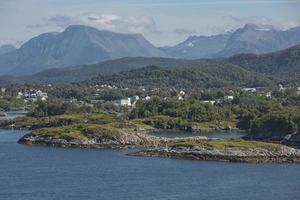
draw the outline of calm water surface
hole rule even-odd
[[[5,113],[8,115],[4,116],[0,116],[0,120],[11,120],[16,118],[17,117],[21,117],[26,116],[27,112],[25,111],[9,111]]]
[[[15,143],[23,133],[19,131],[0,131],[0,200],[7,200],[117,200],[121,199],[128,200],[180,200],[184,199],[189,200],[218,200],[222,199],[229,200],[299,200],[300,194],[300,165],[294,164],[247,164],[178,160],[154,158],[130,157],[125,155],[126,150],[89,150],[37,147],[22,145]]]

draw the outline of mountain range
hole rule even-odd
[[[256,73],[256,76],[261,76],[261,78],[272,77],[277,80],[291,80],[295,81],[300,80],[300,44],[287,49],[275,52],[260,55],[252,54],[242,54],[223,59],[200,59],[190,60],[166,58],[150,58],[138,57],[134,58],[130,57],[106,61],[91,65],[85,65],[73,67],[51,69],[31,75],[18,77],[6,76],[0,77],[0,84],[19,83],[42,84],[54,84],[78,82],[101,76],[107,76],[146,67],[147,66],[157,66],[165,68],[182,68],[183,70],[191,68],[193,69],[198,68],[209,65],[213,69],[217,66],[221,67],[222,65],[233,64],[235,68],[239,67],[239,70],[234,70],[239,74],[241,79],[245,80],[244,76],[249,72]],[[227,73],[222,73],[219,79],[226,74]],[[243,73],[237,72],[243,69]],[[208,73],[207,66],[205,73]],[[230,75],[230,70],[226,72]],[[217,73],[216,69],[213,73]],[[212,72],[209,76],[213,76]],[[215,74],[217,77],[219,74]]]
[[[245,26],[236,30],[232,32],[219,35],[207,36],[192,36],[183,42],[175,46],[171,47],[166,47],[160,48],[164,51],[169,55],[176,58],[191,59],[208,58],[212,58],[229,57],[237,54],[246,53],[262,54],[277,51],[282,50],[295,45],[300,44],[300,27],[296,27],[285,31],[273,29],[269,29],[263,28],[253,24],[246,24]]]
[[[58,33],[45,33],[33,38],[27,42],[18,49],[0,56],[0,74],[15,75],[26,75],[36,73],[47,69],[54,68],[65,67],[84,64],[91,64],[106,60],[115,59],[125,57],[134,57],[138,56],[147,57],[161,57],[166,56],[163,52],[155,47],[140,34],[125,34],[106,31],[86,26],[76,25],[71,25],[64,32]]]
[[[78,66],[94,64],[105,61],[127,57],[143,57],[147,58],[158,57],[184,59],[219,58],[223,58],[242,53],[248,53],[263,54],[284,49],[300,43],[300,27],[298,27],[283,31],[272,29],[264,29],[255,25],[247,24],[233,32],[210,36],[191,36],[185,41],[173,47],[165,47],[157,48],[149,42],[140,34],[130,34],[116,33],[80,25],[73,25],[68,27],[65,31],[57,33],[45,33],[31,39],[25,43],[18,49],[14,49],[6,47],[0,48],[0,75],[21,76],[28,76],[54,68],[62,68],[64,73],[70,70],[64,67]],[[134,66],[130,66],[125,63],[123,71],[128,69],[137,68]],[[154,62],[146,62],[143,66],[147,64],[160,66],[161,63],[155,63],[158,59]],[[115,67],[106,70],[113,72],[120,72]]]

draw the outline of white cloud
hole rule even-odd
[[[230,25],[225,25],[227,26],[223,29],[229,30],[233,30],[246,24],[254,24],[262,28],[271,29],[287,30],[288,29],[300,26],[300,20],[288,21],[283,22],[279,22],[272,20],[268,18],[262,17],[248,17],[246,18],[238,17],[231,15],[227,15],[222,17],[230,22]]]
[[[148,16],[140,16],[122,17],[117,15],[109,14],[86,13],[75,17],[73,17],[62,15],[57,15],[45,20],[45,22],[41,24],[28,25],[27,27],[28,29],[41,28],[47,26],[56,26],[61,28],[65,28],[71,25],[77,24],[84,25],[92,26],[101,29],[103,29],[115,32],[130,33],[159,33],[156,27],[156,23],[155,23],[154,19]]]
[[[62,28],[65,28],[70,25],[74,24],[78,24],[81,22],[75,18],[73,18],[68,16],[62,15],[57,15],[55,16],[54,16],[50,18],[46,21],[46,24],[50,25],[54,25]]]
[[[123,17],[116,15],[101,15],[93,13],[88,13],[90,14],[85,14],[78,17],[79,19],[82,23],[87,25],[96,27],[100,29],[104,29],[116,32],[131,33],[157,33],[156,24],[153,18],[152,18],[148,16],[139,16]]]
[[[246,24],[254,24],[263,28],[278,28],[276,24],[270,19],[262,17],[249,17],[245,18],[233,16],[234,15],[225,15],[227,16],[223,16],[223,18],[228,20],[234,23],[232,23],[233,28],[234,28],[242,26]]]
[[[290,21],[286,23],[285,22],[282,26],[282,29],[286,29],[284,30],[296,27],[299,27],[300,25],[300,20],[296,20],[294,21]]]

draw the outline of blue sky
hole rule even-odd
[[[286,29],[300,25],[300,0],[188,0],[79,0],[0,0],[0,22],[1,26],[0,37],[0,43],[13,43],[17,41],[23,42],[43,32],[63,31],[69,24],[83,24],[92,26],[102,29],[106,29],[117,32],[134,33],[141,33],[150,41],[157,46],[173,45],[185,39],[190,35],[209,35],[221,33],[232,30],[242,26],[246,23],[254,23],[263,26],[272,26],[278,29]]]

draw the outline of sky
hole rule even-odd
[[[191,35],[212,35],[219,34],[237,29],[247,23],[251,23],[259,25],[283,30],[297,26],[300,26],[300,0],[0,0],[0,44],[11,43],[16,45],[20,45],[33,37],[45,32],[62,32],[68,25],[79,24],[91,26],[101,29],[124,33],[141,33],[151,42],[157,46],[167,46],[174,45],[184,40]]]

